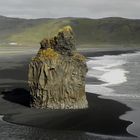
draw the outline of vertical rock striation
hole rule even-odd
[[[72,28],[70,26],[66,26],[58,32],[58,34],[54,37],[50,39],[45,39],[40,42],[41,47],[38,53],[31,61],[29,65],[29,70],[28,81],[30,89],[30,93],[32,97],[31,106],[37,108],[63,109],[79,109],[86,108],[88,107],[88,103],[86,98],[85,87],[85,78],[87,70],[86,62],[85,61],[85,57],[80,54],[76,51],[73,34]]]

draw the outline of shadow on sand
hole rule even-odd
[[[4,92],[3,90],[2,94],[4,95],[3,98],[4,99],[9,101],[12,102],[22,105],[27,106],[25,107],[30,107],[30,102],[32,98],[31,99],[30,92],[25,89],[21,88],[15,88],[17,89],[12,89],[14,90]]]

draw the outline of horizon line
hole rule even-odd
[[[43,17],[29,18],[20,17],[16,16],[12,16],[0,15],[0,17],[11,18],[24,19],[30,20],[31,19],[35,20],[36,19],[57,19],[70,18],[74,18],[87,19],[91,19],[95,20],[100,19],[113,18],[127,19],[130,20],[140,20],[140,18],[130,18],[118,16],[108,16],[96,18],[88,17],[86,17],[82,16],[84,17],[80,16],[80,17],[75,16],[71,16],[65,17],[67,16],[62,17],[64,16],[60,17],[51,17],[53,18],[50,17],[46,18],[48,17]]]

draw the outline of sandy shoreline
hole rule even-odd
[[[98,133],[112,135],[116,135],[131,136],[126,132],[126,128],[131,122],[124,121],[117,118],[121,115],[126,113],[126,111],[130,111],[131,110],[127,106],[115,101],[106,99],[99,99],[97,95],[91,93],[87,93],[87,98],[89,102],[89,107],[88,109],[80,110],[47,110],[43,109],[41,110],[37,109],[33,109],[25,106],[28,106],[27,101],[29,104],[29,97],[27,93],[25,93],[29,91],[22,91],[22,89],[18,89],[17,88],[18,92],[14,91],[12,92],[6,93],[5,92],[2,100],[4,99],[13,103],[17,103],[15,107],[10,107],[9,109],[9,105],[4,104],[4,100],[3,102],[4,108],[0,106],[0,110],[1,114],[9,114],[11,115],[6,115],[4,116],[4,120],[9,122],[31,126],[48,129],[51,130],[77,130],[81,131]],[[21,95],[17,95],[19,94],[19,91]],[[8,106],[8,108],[5,107]],[[10,110],[10,112],[9,111],[6,110]]]
[[[27,82],[28,63],[31,57],[27,56],[27,58],[23,57],[26,59],[17,62],[16,61],[17,65],[22,63],[22,65],[12,68],[0,69],[0,79],[7,79],[22,80],[26,83],[19,83],[18,81],[14,83],[10,82],[1,83],[0,91],[5,91],[0,97],[0,114],[6,115],[2,118],[6,121],[11,122],[16,124],[20,124],[53,130],[72,130],[70,131],[76,130],[84,132],[88,132],[100,134],[119,136],[127,136],[132,137],[126,130],[127,126],[131,124],[131,122],[119,119],[119,115],[120,116],[131,110],[130,108],[123,104],[109,99],[101,99],[95,94],[87,93],[87,97],[89,101],[89,109],[83,110],[68,110],[62,111],[58,110],[54,111],[50,110],[42,110],[32,109],[28,107],[29,103],[29,94],[28,89]],[[119,50],[119,51],[92,52],[85,52],[87,51],[82,52],[85,56],[90,57],[91,55],[97,57],[95,56],[110,55],[117,55],[125,53],[134,53],[136,50],[131,50],[123,51]],[[95,78],[89,78],[86,82],[100,84],[103,82]],[[10,86],[7,89],[3,86],[8,85]]]

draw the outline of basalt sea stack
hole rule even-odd
[[[87,70],[86,62],[85,61],[85,57],[80,54],[76,51],[73,34],[72,28],[69,26],[67,26],[58,31],[57,35],[52,38],[42,40],[40,44],[41,44],[41,47],[37,54],[31,61],[29,65],[29,70],[28,81],[30,89],[30,93],[32,97],[31,106],[37,108],[61,109],[81,109],[86,108],[88,107],[88,103],[86,98],[85,87],[85,78]]]

